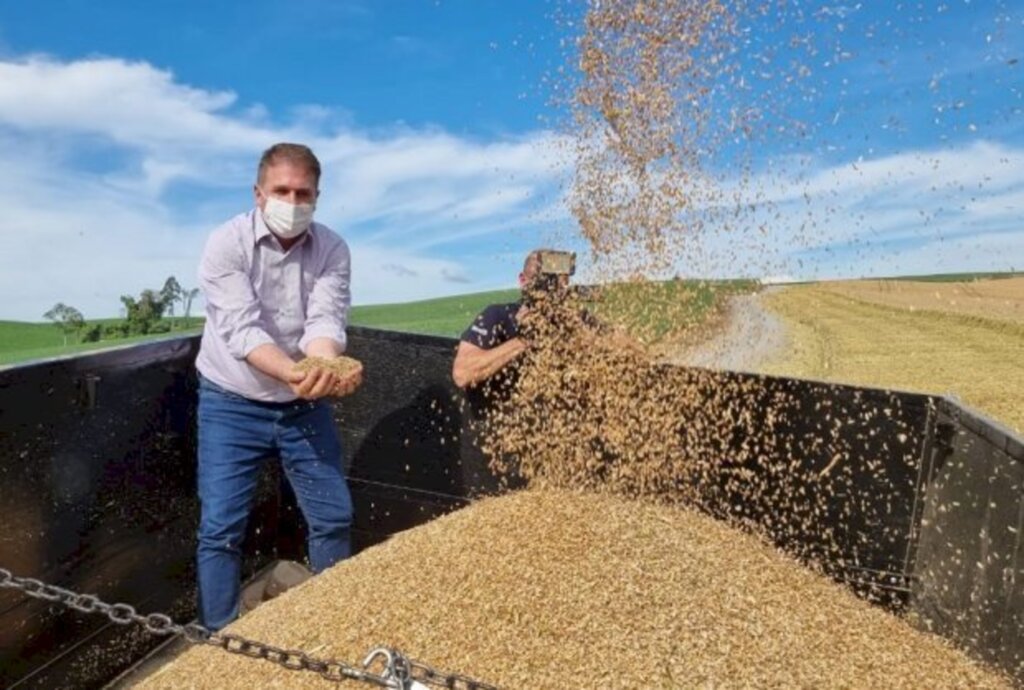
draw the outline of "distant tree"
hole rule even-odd
[[[81,342],[97,342],[101,339],[102,333],[102,328],[100,324],[96,323],[92,323],[85,327],[80,336]]]
[[[198,287],[193,289],[183,290],[181,299],[183,304],[185,321],[188,321],[193,301],[198,296],[200,291]]]
[[[182,299],[182,288],[174,276],[170,276],[166,280],[163,287],[160,291],[160,297],[164,305],[166,313],[170,316],[174,316],[174,304]]]
[[[75,308],[62,303],[58,303],[43,315],[47,320],[52,321],[55,325],[59,327],[63,334],[63,343],[66,347],[68,343],[68,335],[81,329],[85,324],[84,318],[81,312]]]
[[[102,328],[102,336],[111,339],[116,339],[126,337],[129,335],[128,325],[127,321],[118,321],[116,322],[104,324]]]
[[[153,290],[147,289],[142,291],[138,300],[128,295],[122,295],[121,300],[125,308],[126,316],[127,331],[132,334],[146,334],[153,330],[153,325],[162,318],[165,305],[159,293]]]

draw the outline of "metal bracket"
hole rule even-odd
[[[98,382],[102,379],[99,375],[91,373],[86,373],[83,377],[79,379],[79,398],[81,406],[88,410],[96,409],[97,404],[97,392]]]

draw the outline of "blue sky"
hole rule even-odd
[[[553,86],[566,84],[575,21],[586,9],[585,2],[299,0],[289,3],[55,1],[0,4],[0,163],[7,172],[0,190],[0,288],[6,295],[0,318],[35,320],[58,300],[77,306],[90,318],[117,314],[120,295],[158,286],[171,273],[191,287],[203,241],[213,227],[250,206],[253,169],[261,149],[280,139],[311,143],[326,167],[317,218],[340,232],[353,247],[355,303],[391,302],[511,286],[525,249],[574,231],[563,197],[572,169],[572,142],[565,111],[552,105]],[[714,107],[760,108],[765,111],[752,139],[741,139],[709,155],[708,168],[754,208],[738,225],[696,237],[704,262],[679,267],[682,274],[823,277],[1024,269],[1024,12],[1016,2],[951,0],[931,3],[786,3],[786,10],[743,19],[735,54],[746,91],[723,83]]]

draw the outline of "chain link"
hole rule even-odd
[[[82,613],[99,613],[118,625],[138,624],[151,634],[164,636],[181,635],[190,643],[211,645],[233,654],[268,661],[289,670],[314,672],[331,681],[357,680],[399,690],[407,690],[413,682],[453,690],[499,690],[495,687],[458,674],[443,673],[423,663],[409,659],[396,650],[382,647],[371,651],[360,668],[335,660],[316,659],[299,650],[283,649],[237,635],[213,631],[197,623],[176,624],[171,617],[161,613],[139,614],[133,606],[122,603],[109,604],[90,594],[81,594],[31,578],[18,577],[4,568],[0,568],[0,588],[17,590],[37,599],[58,603]],[[384,661],[380,674],[369,671],[378,658]]]
[[[410,673],[409,678],[424,685],[446,688],[450,690],[498,690],[496,686],[490,685],[462,675],[451,673],[443,673],[423,663],[406,658]]]

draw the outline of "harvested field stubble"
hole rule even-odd
[[[914,300],[928,308],[910,310],[909,305],[877,304],[853,296],[853,287],[844,287],[841,293],[830,286],[794,286],[767,296],[764,303],[786,320],[791,346],[785,356],[764,366],[765,373],[821,379],[846,383],[954,395],[1019,432],[1024,430],[1024,408],[1020,401],[1020,391],[1024,389],[1024,328],[1019,321],[994,319],[973,313],[937,311],[928,300]],[[932,285],[931,294],[943,287]]]
[[[979,667],[940,638],[922,633],[786,558],[755,539],[693,511],[592,494],[531,490],[478,502],[449,516],[400,534],[267,603],[231,626],[229,631],[282,647],[304,649],[320,658],[359,659],[372,647],[388,643],[423,662],[508,688],[798,687],[1009,687],[1003,679]],[[335,687],[317,676],[207,648],[195,648],[142,683],[145,688]]]
[[[905,310],[909,312],[940,312],[1024,324],[1024,276],[1008,278],[983,279],[957,282],[937,282],[902,280],[869,280],[820,283],[821,287],[837,294],[860,300]]]

